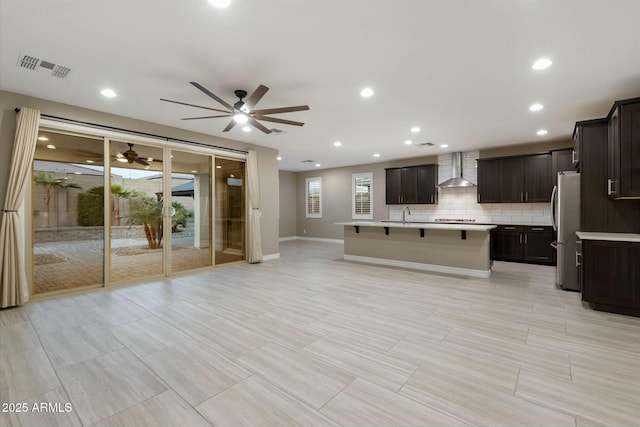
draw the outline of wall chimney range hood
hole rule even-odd
[[[476,185],[463,178],[462,169],[462,152],[453,152],[452,155],[452,178],[444,181],[437,186],[440,188],[451,188],[472,187]]]

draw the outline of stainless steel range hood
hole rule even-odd
[[[452,154],[452,178],[446,180],[438,185],[439,188],[451,188],[468,187],[472,187],[476,185],[463,178],[462,169],[462,152],[456,152]]]

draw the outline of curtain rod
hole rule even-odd
[[[65,118],[41,113],[41,116],[46,118],[90,126],[95,128],[111,130],[124,132],[137,135],[158,138],[170,141],[196,145],[211,148],[240,153],[247,154],[249,151],[213,145],[207,144],[195,141],[175,138],[154,134],[110,126],[88,122]],[[18,113],[20,112],[20,108],[16,107],[14,112]]]

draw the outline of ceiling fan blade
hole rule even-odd
[[[306,104],[301,106],[286,107],[278,108],[267,109],[257,110],[253,110],[252,113],[259,115],[275,114],[280,113],[299,111],[305,111],[310,109]]]
[[[228,125],[227,125],[223,131],[223,132],[227,132],[229,131],[235,126],[236,122],[236,121],[232,119]]]
[[[222,105],[229,109],[227,110],[233,111],[233,107],[229,104],[208,90],[198,83],[196,82],[190,82],[191,84],[197,88],[210,97],[218,102]]]
[[[257,115],[253,117],[258,120],[278,123],[297,126],[302,126],[305,124],[302,122],[294,121],[276,118],[264,116]]]
[[[140,158],[138,158],[134,159],[135,162],[145,166],[148,166],[149,164],[148,162]]]
[[[257,89],[247,98],[246,98],[244,106],[249,110],[252,110],[255,105],[259,102],[269,89],[269,88],[263,85],[259,85]]]
[[[248,123],[250,124],[261,131],[267,134],[269,134],[273,132],[260,123],[255,119],[250,117]]]
[[[194,107],[208,110],[227,113],[228,111],[223,110],[219,109],[202,106],[187,103],[183,102],[165,99],[162,98],[159,100],[163,101],[177,104],[182,105]]]
[[[207,116],[197,117],[183,118],[180,120],[191,120],[204,119],[215,118],[230,117],[231,115],[232,114],[227,114],[225,115]]]

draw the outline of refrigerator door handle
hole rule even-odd
[[[557,197],[557,192],[558,188],[556,184],[553,188],[551,199],[551,210],[552,208],[551,216],[552,224],[554,231],[557,231],[557,222],[556,217],[557,211],[556,207]]]

